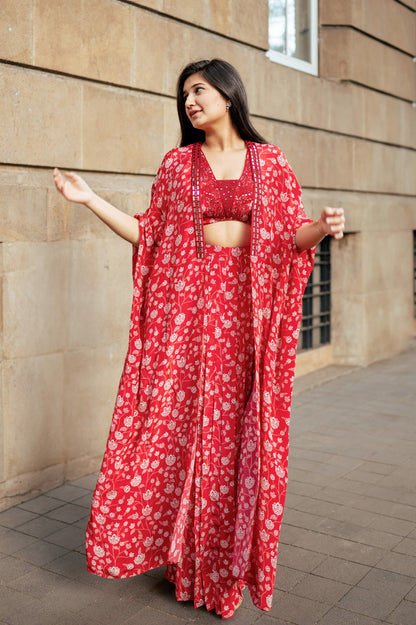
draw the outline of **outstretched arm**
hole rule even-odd
[[[345,223],[344,212],[343,208],[334,208],[326,207],[322,212],[320,218],[312,223],[304,224],[296,230],[295,240],[297,249],[301,252],[316,246],[326,235],[330,235],[337,239],[341,239],[343,235]]]
[[[131,243],[138,245],[140,236],[138,220],[118,209],[95,194],[83,179],[78,175],[72,172],[66,172],[64,177],[57,168],[53,174],[56,187],[61,194],[69,201],[84,204],[96,215],[111,229],[118,235]]]

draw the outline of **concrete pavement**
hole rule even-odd
[[[266,614],[254,608],[248,595],[232,621],[237,625],[416,625],[416,346],[398,357],[363,369],[347,370],[336,367],[301,378],[296,382],[292,413],[289,485],[280,546],[275,596],[271,612]],[[163,568],[128,580],[104,580],[89,574],[85,571],[84,535],[96,474],[63,485],[38,497],[0,513],[0,623],[10,625],[160,625],[205,624],[219,622],[215,614],[175,601],[173,586],[163,579]]]

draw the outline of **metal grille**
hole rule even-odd
[[[331,317],[331,276],[330,253],[330,240],[327,236],[317,248],[314,268],[310,277],[304,293],[302,305],[302,320],[299,346],[301,350],[312,349],[330,343]]]

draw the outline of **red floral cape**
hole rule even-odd
[[[203,391],[199,375],[204,302],[204,258],[197,252],[194,211],[195,205],[195,172],[193,168],[193,146],[171,150],[164,158],[153,184],[150,208],[139,216],[140,246],[134,248],[133,261],[134,286],[128,351],[121,379],[105,455],[94,495],[87,535],[87,561],[89,571],[105,577],[129,577],[181,558],[185,522],[194,470],[196,435],[203,408]],[[279,534],[287,485],[288,435],[296,350],[301,316],[302,296],[313,265],[313,249],[299,254],[295,245],[295,230],[308,220],[303,210],[300,187],[282,152],[276,146],[248,143],[248,147],[256,157],[258,185],[262,192],[255,210],[257,249],[251,256],[251,279],[255,358],[254,390],[250,400],[243,429],[238,480],[238,496],[234,548],[233,575],[247,582],[254,604],[264,610],[270,610],[276,569]],[[203,209],[205,200],[202,192],[199,199]]]

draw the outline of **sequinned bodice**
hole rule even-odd
[[[249,156],[247,151],[243,172],[240,179],[226,180],[217,180],[214,175],[202,151],[201,150],[200,172],[202,187],[204,195],[203,210],[203,223],[206,224],[227,220],[234,220],[251,223],[251,215],[254,193],[254,185]]]

